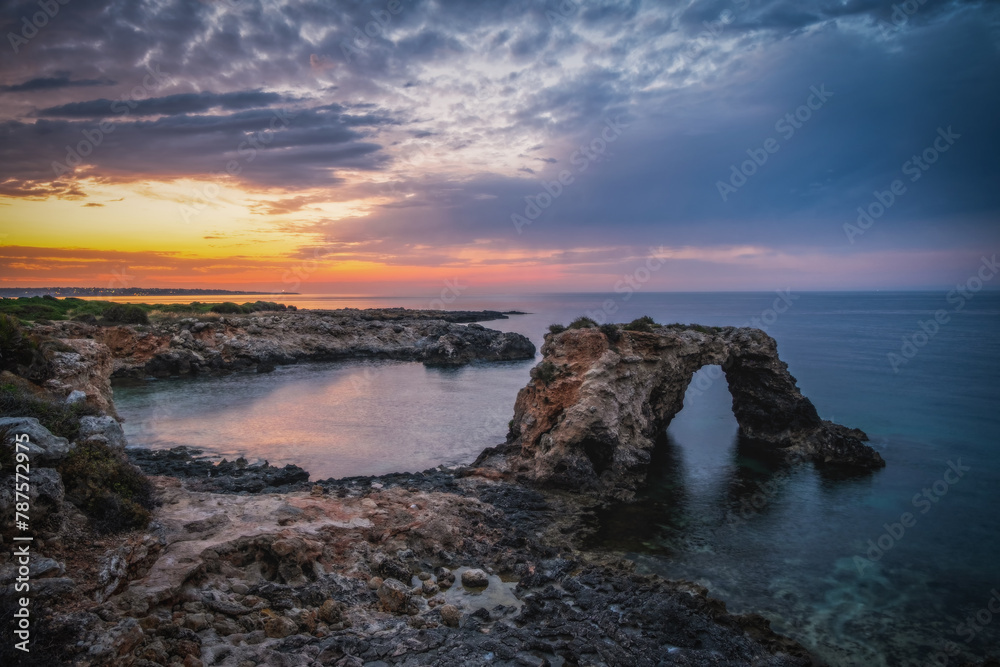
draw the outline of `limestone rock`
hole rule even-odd
[[[6,417],[0,419],[0,430],[8,430],[3,442],[13,448],[16,436],[24,434],[28,435],[27,452],[32,461],[50,463],[59,461],[65,458],[73,447],[66,438],[55,436],[35,418],[29,417]],[[26,451],[23,446],[20,451]]]
[[[682,408],[685,392],[695,372],[705,365],[721,365],[733,397],[733,409],[743,438],[786,460],[811,460],[817,465],[838,465],[871,470],[885,465],[880,455],[864,443],[866,434],[820,419],[813,404],[801,394],[785,363],[779,359],[775,340],[759,329],[687,327],[677,325],[646,332],[620,330],[614,342],[597,328],[572,329],[548,335],[542,349],[544,360],[533,372],[531,382],[519,392],[507,443],[484,451],[475,463],[530,482],[582,491],[613,498],[629,498],[643,481],[657,437]]]
[[[102,442],[112,448],[121,451],[127,446],[127,441],[121,425],[116,419],[110,416],[85,416],[80,419],[80,441],[97,440]]]

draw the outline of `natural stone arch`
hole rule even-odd
[[[801,394],[785,363],[779,359],[775,340],[759,329],[671,326],[648,332],[620,331],[614,342],[597,328],[574,329],[546,336],[542,362],[533,372],[533,380],[519,392],[507,443],[485,451],[476,463],[528,481],[619,497],[630,497],[644,477],[657,433],[666,428],[683,406],[685,393],[696,371],[707,365],[721,365],[733,399],[733,411],[743,437],[762,444],[787,460],[810,460],[819,465],[838,465],[869,469],[885,466],[881,456],[865,444],[866,434],[820,419],[813,404]]]

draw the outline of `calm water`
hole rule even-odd
[[[1000,590],[1000,381],[1000,295],[982,292],[957,313],[941,293],[797,294],[786,313],[768,314],[777,294],[670,294],[584,295],[461,297],[451,306],[457,309],[518,309],[533,313],[486,325],[526,334],[539,346],[547,324],[568,321],[589,310],[594,317],[612,300],[614,322],[649,314],[661,322],[696,322],[708,325],[740,325],[762,315],[800,386],[824,417],[866,430],[889,464],[879,473],[847,478],[819,474],[808,466],[784,470],[751,456],[738,442],[726,383],[704,368],[659,447],[650,491],[640,504],[608,510],[601,518],[592,547],[626,552],[649,571],[702,583],[737,612],[755,611],[835,665],[961,664],[956,658],[926,662],[951,641],[971,657],[1000,652],[1000,620],[988,608],[993,589]],[[244,374],[192,380],[161,380],[114,390],[131,444],[157,447],[190,444],[218,454],[300,463],[314,478],[416,470],[471,461],[482,448],[503,441],[518,389],[526,383],[533,361],[440,370],[408,363],[355,362],[284,367],[269,375]],[[888,359],[938,309],[949,310],[951,318],[894,373]],[[306,295],[282,300],[306,307],[429,306],[430,299],[344,299]],[[907,511],[914,517],[907,527],[895,525]],[[913,499],[926,488],[933,500]],[[949,461],[962,471],[961,478],[949,471]]]

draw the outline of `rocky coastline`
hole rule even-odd
[[[4,371],[1,381],[26,392],[25,383],[65,405],[88,408],[63,438],[34,419],[14,416],[0,420],[0,438],[8,448],[15,433],[30,433],[32,445],[32,525],[37,531],[32,564],[33,645],[28,657],[3,646],[2,664],[233,666],[276,665],[767,665],[773,667],[822,664],[797,643],[774,633],[760,615],[734,615],[700,586],[639,574],[630,562],[614,554],[589,552],[581,546],[594,506],[636,490],[648,434],[667,421],[693,370],[705,363],[721,363],[744,401],[741,425],[795,461],[876,465],[882,460],[860,449],[863,434],[820,421],[775,353],[772,339],[752,330],[637,332],[588,328],[547,335],[543,359],[518,397],[509,440],[467,467],[313,482],[300,467],[213,460],[187,448],[156,452],[127,449],[108,381],[112,375],[224,371],[258,364],[382,355],[430,363],[521,358],[535,348],[508,334],[400,313],[353,315],[300,312],[291,314],[220,318],[203,327],[185,320],[140,329],[71,322],[40,324],[32,332],[44,360]],[[7,622],[17,569],[6,547],[0,556],[1,617]],[[136,508],[94,506],[93,498],[107,502],[108,490],[131,480],[149,493],[126,497]],[[113,471],[115,481],[81,480],[72,475],[99,454],[116,462],[84,470]],[[0,461],[0,507],[13,508],[9,463]],[[138,524],[125,530],[100,528],[123,513]],[[795,419],[768,431],[767,419],[786,409]],[[172,355],[183,355],[189,363],[172,366]],[[596,433],[607,450],[594,449]]]

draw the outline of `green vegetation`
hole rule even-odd
[[[566,331],[567,327],[561,324],[553,324],[548,327],[550,334],[558,334]]]
[[[621,337],[621,332],[619,328],[616,324],[608,323],[600,326],[601,331],[608,339],[610,343],[616,343]]]
[[[151,517],[151,511],[155,506],[152,484],[138,468],[129,463],[125,455],[112,449],[102,442],[88,442],[78,445],[58,467],[66,490],[66,498],[84,512],[92,521],[97,530],[108,533],[118,532],[147,526]]]
[[[111,323],[147,324],[149,315],[202,315],[210,313],[245,314],[254,312],[295,310],[294,306],[288,306],[274,302],[260,301],[238,304],[231,302],[212,304],[195,301],[187,304],[173,304],[119,303],[97,300],[87,300],[71,297],[59,299],[49,296],[37,297],[24,297],[13,299],[0,299],[0,315],[8,315],[22,321],[84,319],[93,318]],[[3,323],[0,321],[0,342],[4,337]]]
[[[595,328],[598,326],[596,321],[588,317],[582,316],[574,320],[569,326],[570,329]]]
[[[44,355],[44,350],[53,347],[59,348],[64,345],[54,341],[48,342],[43,349],[38,340],[28,336],[16,318],[8,315],[0,314],[0,369],[14,372],[33,380],[38,380],[44,378],[48,367],[48,363]]]
[[[243,309],[240,305],[233,302],[224,302],[211,306],[210,311],[221,314],[242,314],[250,311],[248,311]]]
[[[8,442],[13,431],[8,427],[2,427],[0,430],[0,476],[8,474],[14,470],[15,460],[15,448],[12,441],[9,445]]]
[[[25,388],[13,383],[0,384],[0,417],[34,417],[46,428],[55,435],[66,438],[71,441],[79,435],[79,417],[99,414],[98,410],[82,401],[71,405],[58,401],[54,401],[32,393]]]
[[[131,304],[113,304],[104,310],[102,314],[103,318],[109,322],[127,324],[149,324],[148,313],[139,306]]]
[[[543,361],[531,370],[531,377],[544,383],[549,384],[556,378],[557,372],[556,366],[551,361]]]
[[[623,326],[624,330],[638,332],[651,332],[659,326],[650,316],[642,316]]]

